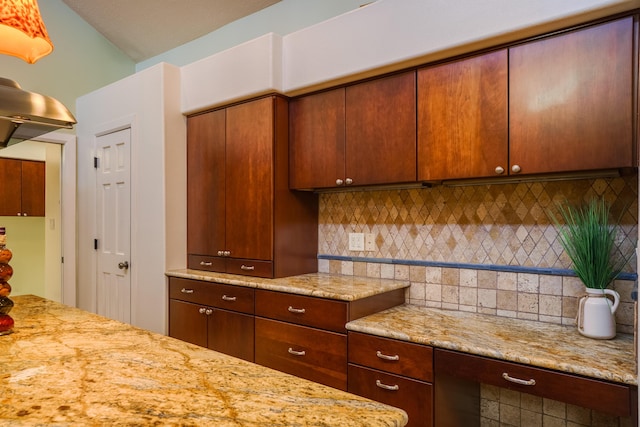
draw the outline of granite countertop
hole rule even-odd
[[[227,274],[188,269],[168,271],[167,276],[174,277],[207,281],[290,293],[346,301],[352,301],[395,290],[409,287],[410,283],[406,281],[326,274],[322,273],[313,273],[277,279],[271,279]]]
[[[509,361],[631,385],[637,385],[637,368],[633,335],[619,334],[614,340],[596,340],[581,336],[575,327],[457,311],[451,311],[408,305],[402,305],[348,323],[346,329],[380,336]]]
[[[403,426],[408,420],[403,411],[344,392],[164,336],[34,296],[13,296],[15,307],[10,314],[16,322],[14,333],[0,337],[0,419],[3,425],[51,425],[62,426],[103,425],[268,426]]]

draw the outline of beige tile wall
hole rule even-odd
[[[319,214],[319,271],[342,274],[408,280],[412,283],[406,299],[411,304],[564,324],[574,324],[579,297],[583,295],[583,286],[577,278],[566,274],[571,265],[557,238],[558,232],[554,219],[559,203],[578,203],[593,197],[604,197],[611,205],[613,218],[621,218],[617,241],[617,255],[630,258],[624,271],[635,274],[636,259],[634,253],[638,233],[637,174],[618,178],[453,187],[438,186],[433,188],[375,191],[359,191],[321,194]],[[622,303],[616,314],[619,332],[633,332],[634,314],[631,294],[634,280],[618,280],[611,286],[620,293]],[[373,233],[376,239],[376,250],[372,252],[348,251],[348,236],[350,232]],[[409,265],[424,262],[431,265]]]

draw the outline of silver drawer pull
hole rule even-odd
[[[181,293],[188,294],[193,294],[195,290],[191,289],[182,288],[181,291]]]
[[[386,355],[380,351],[377,351],[376,354],[377,357],[384,360],[395,361],[397,361],[401,358],[397,355],[392,355],[394,356]]]
[[[534,386],[536,383],[535,379],[531,379],[527,380],[520,379],[509,376],[509,374],[505,372],[502,375],[503,379],[507,380],[507,381],[522,385],[529,386]]]
[[[303,308],[295,308],[291,306],[289,306],[288,309],[288,311],[292,313],[301,314],[305,313],[306,310]]]
[[[242,269],[240,270],[244,270],[249,271],[255,270],[255,266],[247,266],[243,264],[240,268]]]
[[[233,296],[222,295],[222,300],[227,301],[236,301],[237,297]]]
[[[200,263],[201,266],[211,266],[212,264],[212,262],[208,262],[202,261]]]
[[[395,391],[399,390],[399,386],[397,385],[388,385],[383,383],[379,380],[376,380],[376,386],[383,389],[388,390]]]
[[[304,350],[300,351],[297,351],[290,347],[288,349],[288,353],[289,353],[295,356],[305,356],[306,352]]]

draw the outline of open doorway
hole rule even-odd
[[[45,217],[2,217],[2,226],[7,226],[7,243],[14,253],[14,258],[11,263],[14,269],[14,275],[11,282],[13,288],[12,295],[33,294],[64,303],[76,307],[75,236],[76,136],[59,132],[53,132],[29,141],[14,145],[0,151],[0,157],[4,157],[43,161],[46,163],[46,210]]]

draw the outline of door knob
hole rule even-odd
[[[128,269],[129,267],[128,261],[126,261],[118,263],[118,268],[121,269]]]

